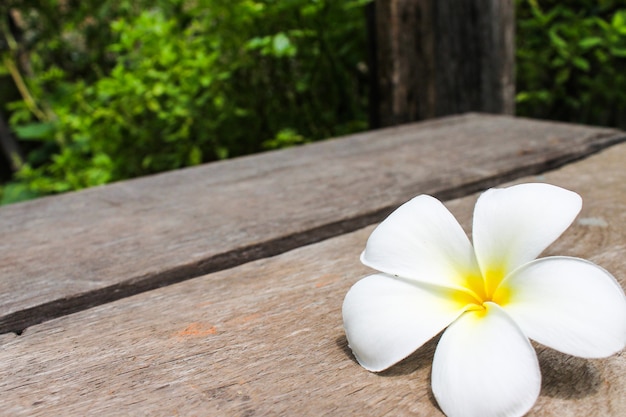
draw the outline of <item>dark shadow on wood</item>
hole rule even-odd
[[[345,335],[343,335],[337,338],[336,338],[335,342],[338,348],[356,365],[360,366],[357,361],[348,344],[348,343],[347,339]]]
[[[435,350],[440,338],[440,335],[438,335],[427,342],[409,356],[390,368],[379,373],[382,377],[390,377],[401,376],[411,374],[422,368],[431,367]]]
[[[440,335],[438,335],[427,342],[406,358],[386,370],[376,373],[383,377],[393,377],[407,375],[411,374],[420,369],[430,366],[432,362],[433,357]],[[336,344],[339,349],[356,364],[358,364],[353,353],[344,334],[336,339]]]
[[[405,359],[388,369],[378,374],[383,377],[392,377],[403,376],[412,374],[421,369],[428,368],[428,388],[425,393],[416,393],[416,395],[425,396],[432,405],[441,411],[435,398],[430,385],[432,374],[432,364],[436,348],[443,333],[442,332],[427,342]]]
[[[594,394],[600,390],[602,380],[598,370],[591,360],[572,356],[548,348],[542,347],[537,350],[542,376],[542,383],[541,394],[550,397],[566,399],[580,399]]]
[[[389,378],[404,376],[412,374],[421,369],[431,367],[434,354],[442,332],[427,342],[406,358],[386,370],[375,374],[382,377]],[[343,335],[335,339],[337,347],[349,358],[353,361],[356,366],[360,366],[350,348],[346,337]],[[425,396],[431,404],[436,408],[441,411],[439,407],[430,385],[426,393],[416,393],[416,396],[424,398]],[[431,381],[431,368],[429,372],[428,380]]]

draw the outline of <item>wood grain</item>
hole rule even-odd
[[[421,192],[448,198],[460,196],[508,179],[549,169],[625,139],[625,134],[615,130],[484,115],[471,114],[360,134],[345,138],[198,167],[0,208],[0,332],[17,331],[39,322],[144,291],[248,262],[331,237],[374,223],[406,199]]]
[[[226,415],[230,416],[301,415],[441,416],[430,391],[430,366],[437,339],[433,340],[404,361],[381,374],[369,373],[356,364],[346,344],[340,313],[343,298],[349,287],[369,272],[357,259],[372,228],[366,228],[279,255],[141,294],[28,328],[21,336],[7,334],[0,336],[0,409],[4,414],[17,416],[60,415],[140,415],[165,416]],[[584,200],[583,211],[572,227],[546,253],[580,256],[598,263],[614,274],[624,288],[626,284],[626,194],[626,143],[544,175],[522,178],[522,182],[545,181],[580,192]],[[590,360],[571,357],[537,345],[543,376],[542,394],[529,415],[535,417],[626,416],[626,357],[624,352],[606,359]],[[468,231],[476,195],[445,203]]]

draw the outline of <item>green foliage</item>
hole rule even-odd
[[[25,163],[1,196],[4,202],[45,194],[67,191],[249,153],[294,145],[366,128],[365,22],[362,9],[368,0],[337,2],[329,0],[219,0],[123,1],[119,0],[12,1],[22,20],[23,35],[9,50],[0,51],[5,59],[0,69],[13,76],[15,87],[22,81],[21,99],[4,106],[11,115],[11,128],[28,151]],[[24,55],[28,64],[21,66],[17,77],[10,70],[11,63],[16,67]]]
[[[566,2],[554,0],[517,0],[517,110],[519,115],[626,128],[626,5],[623,1],[603,0],[574,0]]]
[[[9,182],[0,188],[0,205],[7,204],[18,201],[23,201],[31,199],[36,198],[38,195],[29,190],[26,184],[21,183],[17,182]]]
[[[6,0],[3,11],[10,10],[19,29],[15,32],[7,20],[0,20],[0,113],[10,116],[10,125],[25,155],[18,173],[0,189],[0,204],[67,191],[264,150],[281,148],[366,129],[367,81],[365,21],[363,9],[368,0]],[[626,128],[626,4],[617,0],[517,0],[517,108],[520,115]]]

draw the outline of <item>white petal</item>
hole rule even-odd
[[[597,265],[579,258],[557,257],[549,257],[540,259],[523,266],[506,279],[493,297],[513,318],[520,326],[527,336],[545,345],[568,354],[587,358],[606,357],[622,349],[626,344],[626,300],[623,290],[612,275]]]
[[[421,195],[404,204],[395,211],[372,232],[361,258],[364,264],[382,272],[438,285],[453,287],[468,286],[467,279],[481,279],[471,244],[466,234],[453,216],[441,202],[431,196]]]
[[[502,189],[490,189],[480,196],[475,207],[473,223],[473,241],[477,259],[481,269],[488,282],[491,281],[490,292],[508,272],[534,259],[569,227],[581,209],[582,199],[578,194],[553,185],[538,183],[518,185]]]
[[[531,408],[538,396],[541,384],[541,377],[537,358],[533,348],[526,337],[507,314],[494,303],[485,303],[486,312],[469,311],[456,320],[444,333],[436,349],[432,372],[432,384],[433,392],[443,412],[449,417],[461,416],[466,417],[521,416]]]
[[[359,281],[350,289],[345,298],[342,311],[345,330],[349,345],[361,365],[371,371],[381,371],[404,359],[437,334],[461,314],[463,306],[457,301],[451,301],[455,297],[450,297],[450,290],[424,287],[417,283],[382,274],[375,274],[367,277]]]

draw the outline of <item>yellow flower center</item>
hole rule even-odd
[[[492,302],[501,306],[507,302],[509,293],[505,286],[500,285],[505,276],[505,267],[496,267],[486,270],[482,275],[479,273],[468,273],[464,275],[464,281],[463,286],[466,291],[459,291],[455,296],[456,301],[463,306],[466,311],[485,311],[485,302]]]

